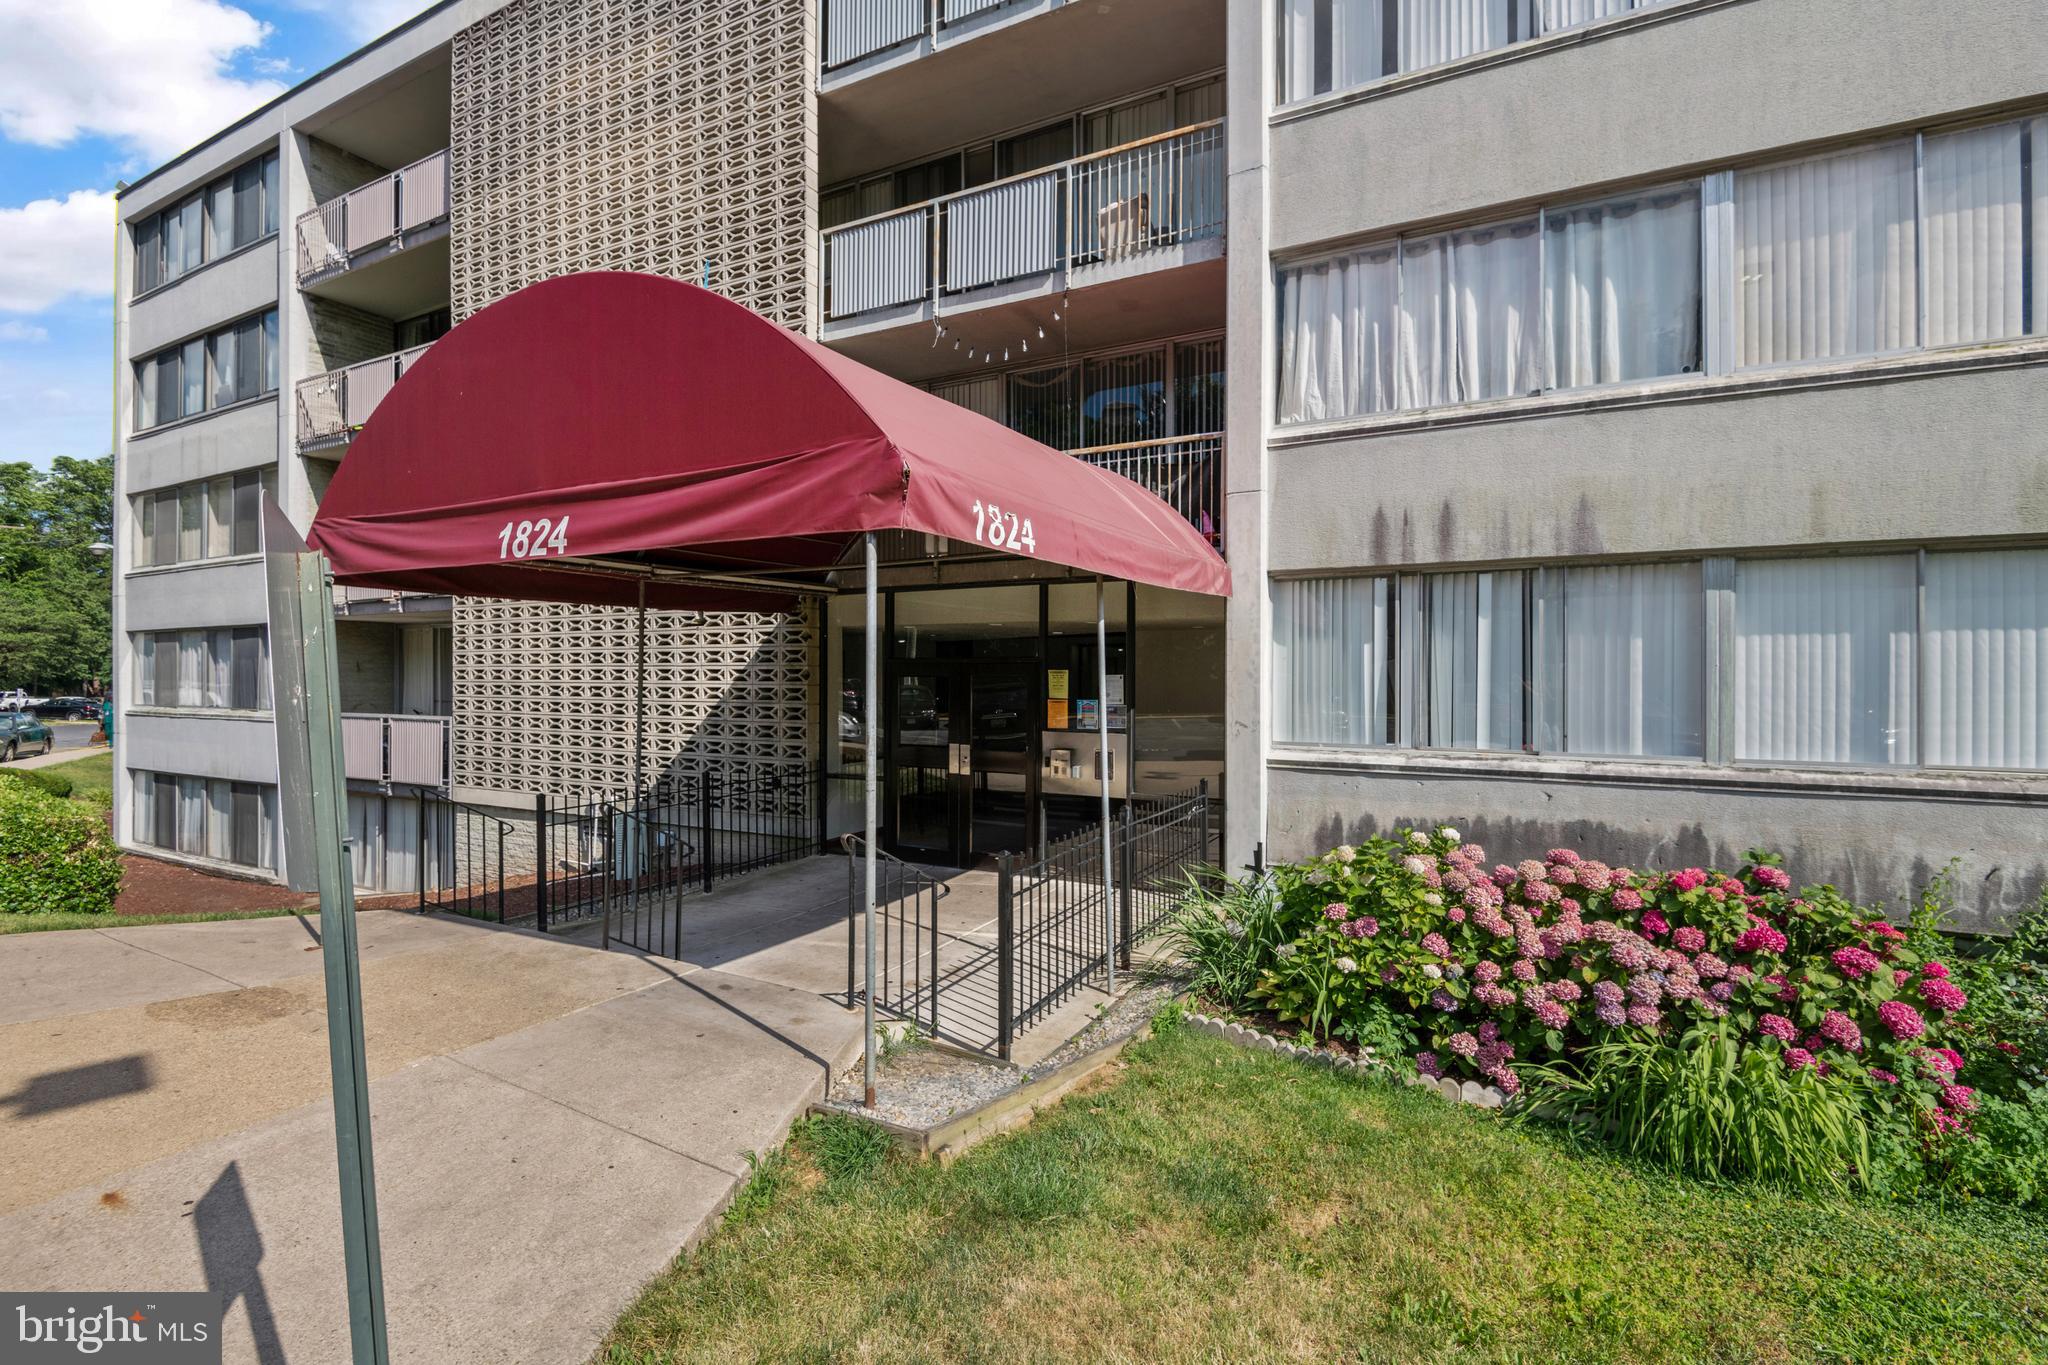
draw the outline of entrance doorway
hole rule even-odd
[[[891,810],[884,817],[896,855],[921,862],[963,866],[1000,853],[1029,849],[1037,794],[1036,670],[1033,666],[977,660],[892,660],[887,688]]]

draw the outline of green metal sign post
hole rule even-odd
[[[285,825],[287,879],[296,890],[318,887],[331,1071],[353,1365],[389,1365],[352,871],[347,839],[347,787],[340,714],[332,581],[325,556],[309,551],[280,510],[266,499],[264,541],[280,756],[281,807]]]

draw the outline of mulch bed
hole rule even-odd
[[[132,853],[122,853],[123,880],[114,911],[120,915],[173,915],[265,910],[287,907],[297,909],[317,906],[317,897],[296,893],[275,883],[237,878]]]

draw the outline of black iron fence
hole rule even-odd
[[[1112,826],[1107,851],[1114,874],[1105,887],[1103,831],[1095,826],[1041,847],[1034,858],[1014,854],[996,859],[994,921],[977,923],[972,909],[942,913],[946,885],[921,869],[883,855],[878,860],[876,1006],[933,1036],[1008,1060],[1018,1034],[1047,1018],[1090,984],[1107,986],[1112,946],[1121,967],[1130,967],[1132,945],[1154,934],[1177,901],[1187,875],[1215,865],[1220,855],[1215,807],[1205,784],[1166,799],[1132,799]],[[848,1001],[860,1001],[860,919],[865,907],[861,840],[847,836],[851,862],[848,904]]]
[[[431,861],[423,857],[418,906],[507,922],[529,922],[543,933],[603,918],[606,937],[645,951],[674,955],[680,946],[682,897],[737,875],[820,852],[823,779],[815,765],[738,765],[669,774],[631,796],[536,797],[530,813],[436,798],[426,800],[423,817],[442,835],[448,853]]]

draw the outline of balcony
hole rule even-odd
[[[333,451],[335,459],[365,423],[386,394],[429,347],[424,345],[324,373],[299,382],[296,389],[296,424],[298,449],[302,453]]]
[[[1107,326],[1120,319],[1137,337],[1221,325],[1221,266],[1225,229],[1225,152],[1223,120],[1202,123],[830,229],[822,235],[825,285],[823,340],[836,344],[889,332],[912,332],[918,350],[931,351],[932,326],[946,316],[1009,305],[1016,318],[988,320],[991,338],[1020,325],[1043,326],[1051,315],[1043,299],[1100,288],[1100,306],[1076,306],[1066,342],[1077,347],[1132,339],[1105,331],[1082,337],[1071,334],[1076,322]],[[915,355],[872,344],[839,347],[902,378],[915,378]],[[1156,277],[1203,264],[1209,271],[1173,284]]]
[[[931,54],[995,29],[1060,8],[1074,0],[822,0],[821,30],[823,42],[821,84]]]
[[[446,790],[449,779],[450,718],[443,716],[345,714],[341,717],[346,778],[352,780]]]
[[[1211,433],[1078,449],[1067,452],[1079,460],[1124,476],[1162,498],[1205,536],[1220,552],[1223,547],[1223,433]]]
[[[421,290],[445,300],[447,291],[446,240],[449,230],[449,152],[444,149],[359,186],[302,214],[296,222],[296,273],[301,288],[394,317],[416,310]],[[369,273],[383,262],[403,260],[410,268],[391,267]],[[432,243],[443,243],[437,253],[416,251]]]

